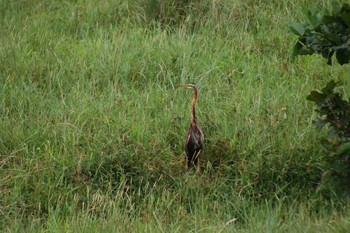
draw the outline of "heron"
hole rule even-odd
[[[185,143],[185,150],[187,161],[187,168],[188,168],[194,165],[197,167],[197,172],[200,172],[199,157],[203,150],[204,146],[204,134],[198,123],[198,122],[195,111],[195,106],[197,99],[198,94],[198,90],[195,84],[178,84],[177,87],[192,89],[193,89],[193,97],[190,112],[191,119],[190,126],[188,129],[186,138]]]

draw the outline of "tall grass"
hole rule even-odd
[[[111,231],[146,231],[150,232],[185,231],[253,232],[260,231],[345,231],[349,226],[348,200],[333,193],[333,186],[322,183],[328,152],[320,145],[325,133],[313,128],[313,106],[304,100],[311,89],[324,86],[330,76],[341,78],[350,72],[348,67],[324,67],[324,61],[317,57],[304,57],[294,62],[290,62],[290,51],[295,39],[288,30],[286,23],[304,18],[300,7],[311,5],[308,1],[297,0],[264,2],[260,1],[191,1],[186,5],[161,11],[158,18],[149,18],[147,11],[150,1],[13,1],[5,0],[0,2],[0,204],[0,220],[4,231]],[[195,82],[200,90],[197,111],[199,121],[206,135],[205,152],[201,159],[202,175],[183,171],[183,141],[189,122],[189,104],[191,93],[174,88],[176,84]],[[319,0],[317,6],[327,8],[330,3]]]

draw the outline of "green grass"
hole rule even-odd
[[[310,90],[322,88],[331,76],[344,81],[343,93],[349,97],[349,67],[327,66],[322,58],[317,56],[301,57],[292,62],[290,58],[292,46],[296,39],[286,26],[290,22],[306,21],[301,8],[310,6],[309,1],[298,0],[276,1],[193,1],[188,14],[171,14],[177,21],[169,21],[165,16],[174,9],[165,4],[154,22],[148,13],[149,1],[18,1],[2,0],[0,6],[0,220],[3,231],[66,232],[144,232],[347,232],[350,226],[349,199],[337,194],[330,183],[323,182],[327,168],[326,158],[330,153],[320,144],[327,131],[314,128],[312,122],[316,116],[311,103],[305,100]],[[198,118],[206,136],[205,151],[201,160],[202,174],[198,175],[193,171],[185,172],[183,168],[183,144],[189,121],[190,91],[175,89],[176,84],[194,82],[199,86]],[[330,7],[328,1],[320,0],[313,4],[325,9]]]

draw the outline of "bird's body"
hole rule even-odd
[[[187,161],[187,167],[191,167],[193,165],[197,166],[197,171],[199,171],[199,157],[203,150],[204,146],[204,134],[199,125],[198,122],[195,112],[195,106],[197,98],[198,92],[197,87],[193,84],[188,84],[186,85],[177,85],[180,87],[193,89],[194,93],[193,94],[193,98],[191,108],[191,124],[188,130],[185,143],[185,150]]]
[[[203,149],[203,147],[204,135],[199,126],[198,126],[194,129],[190,126],[187,133],[187,138],[185,144],[185,151],[187,158],[187,166],[189,167],[193,164],[197,166],[198,166],[199,155],[200,155]]]

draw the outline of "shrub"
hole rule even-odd
[[[314,12],[308,11],[308,16],[310,23],[305,24],[293,23],[289,24],[290,28],[295,34],[299,36],[298,40],[294,46],[293,55],[310,55],[314,53],[318,53],[328,60],[328,64],[332,65],[332,57],[335,52],[337,61],[342,65],[349,63],[350,59],[350,4],[343,4],[342,8],[335,4],[333,13],[319,18]]]
[[[328,136],[327,142],[325,146],[332,151],[327,159],[328,169],[324,174],[331,174],[331,177],[336,177],[337,179],[331,179],[331,183],[336,184],[334,187],[340,188],[342,193],[350,194],[350,188],[349,182],[350,174],[350,104],[348,100],[344,100],[341,93],[336,92],[335,89],[338,83],[332,80],[320,91],[313,91],[308,95],[307,100],[314,102],[316,105],[316,111],[319,113],[320,117],[316,119],[315,124],[321,128],[326,125],[329,125]],[[315,12],[307,11],[310,22],[306,24],[290,23],[290,28],[295,34],[299,36],[298,40],[294,46],[293,57],[300,55],[310,55],[316,53],[320,54],[327,59],[327,64],[332,65],[332,57],[335,53],[337,61],[341,66],[350,62],[350,7],[348,3],[341,6],[334,4],[333,12],[320,18]]]

